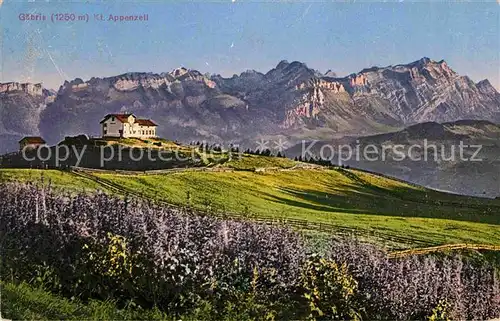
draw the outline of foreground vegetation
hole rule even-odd
[[[73,191],[90,191],[103,190],[109,193],[127,194],[193,208],[200,211],[268,220],[287,220],[302,229],[315,229],[330,233],[354,234],[398,248],[418,247],[453,243],[500,244],[500,201],[466,197],[437,192],[383,177],[354,170],[315,168],[304,169],[287,167],[289,160],[271,158],[252,156],[235,161],[236,170],[229,167],[218,167],[202,171],[193,169],[152,174],[135,174],[115,172],[94,172],[75,174],[69,172],[10,169],[0,169],[0,180],[5,181],[44,181],[57,188]]]
[[[329,241],[323,254],[314,254],[300,235],[288,229],[273,227],[244,220],[226,220],[183,209],[160,206],[126,198],[116,198],[101,194],[62,194],[51,189],[22,184],[1,184],[0,189],[0,240],[2,247],[0,272],[7,295],[8,318],[17,315],[59,319],[76,306],[83,319],[94,313],[105,318],[141,318],[148,319],[191,316],[195,319],[232,320],[291,319],[378,319],[382,320],[433,319],[486,319],[500,316],[500,287],[498,269],[488,262],[460,256],[407,256],[391,260],[382,249],[347,239]],[[56,299],[48,294],[39,296],[40,311],[34,303],[28,311],[18,307],[35,298],[30,292],[32,287],[52,292],[67,299]],[[45,305],[43,300],[53,302],[55,306]],[[15,283],[29,282],[30,287]]]
[[[9,319],[18,320],[129,320],[148,319],[152,320],[169,319],[158,310],[151,310],[127,308],[119,309],[114,302],[93,300],[85,303],[75,299],[71,300],[51,293],[41,287],[34,287],[26,283],[19,284],[2,282],[0,286],[2,297],[1,306],[2,316]]]
[[[42,320],[46,321],[57,320],[149,320],[176,321],[180,320],[187,321],[245,321],[256,320],[246,313],[236,308],[234,303],[228,303],[224,309],[226,316],[216,312],[209,302],[205,302],[188,312],[181,315],[168,315],[157,308],[147,309],[131,304],[127,306],[120,306],[113,300],[102,301],[93,299],[84,301],[77,298],[67,298],[53,293],[41,286],[33,286],[25,282],[13,283],[0,282],[0,292],[2,296],[1,306],[2,316],[11,320]]]

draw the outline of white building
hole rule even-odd
[[[102,137],[138,138],[147,138],[156,137],[156,131],[157,125],[149,119],[140,119],[132,114],[109,114],[104,117],[104,119],[100,122],[102,131]]]

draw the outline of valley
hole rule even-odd
[[[311,146],[306,154],[309,158],[313,157],[329,159],[335,164],[343,164],[377,173],[381,173],[423,186],[459,194],[490,198],[500,197],[500,126],[489,121],[473,120],[463,120],[454,122],[443,123],[429,122],[413,125],[398,131],[376,135],[362,136],[345,136],[341,138],[326,140],[310,141],[288,148],[284,153],[290,157],[300,157],[306,148]],[[374,154],[365,153],[365,151],[379,151]],[[337,152],[333,156],[330,150]]]

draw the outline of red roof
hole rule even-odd
[[[154,122],[149,119],[137,119],[136,116],[132,114],[107,114],[104,118],[100,123],[104,122],[111,117],[114,117],[119,121],[123,123],[127,123],[128,121],[128,117],[132,116],[135,118],[135,122],[139,124],[141,126],[157,126]]]
[[[20,140],[19,143],[25,142],[29,144],[45,144],[46,142],[41,137],[37,136],[27,136]]]
[[[114,117],[119,121],[123,123],[127,123],[128,121],[128,117],[133,116],[135,119],[135,115],[131,114],[107,114],[104,118],[100,123],[102,123],[104,122],[111,117]]]
[[[136,119],[135,122],[139,124],[141,126],[157,126],[154,122],[149,119]]]

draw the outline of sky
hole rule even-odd
[[[42,82],[45,87],[56,89],[66,80],[111,76],[134,71],[162,73],[181,66],[205,73],[214,73],[229,77],[249,69],[266,72],[283,60],[304,62],[311,68],[324,72],[331,70],[342,76],[370,67],[409,63],[425,56],[437,61],[443,59],[458,73],[470,76],[475,82],[488,78],[496,88],[500,90],[500,6],[497,1],[460,3],[428,2],[324,2],[320,1],[282,2],[255,2],[236,0],[204,2],[156,1],[42,1],[0,0],[0,81]],[[148,21],[108,21],[109,15],[139,15],[148,14]],[[46,21],[22,21],[22,14],[45,14]],[[51,21],[58,14],[75,14],[75,21]],[[102,15],[103,21],[94,19]]]

